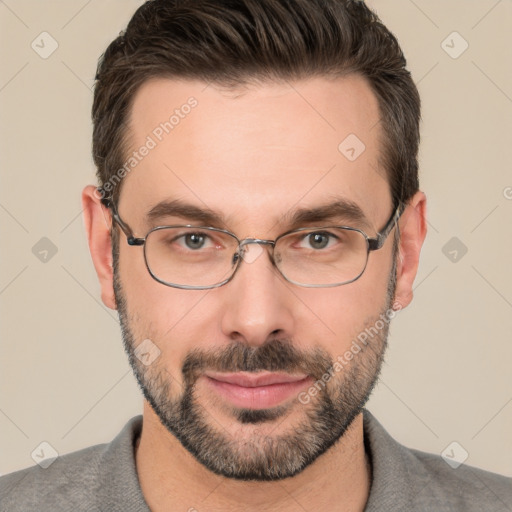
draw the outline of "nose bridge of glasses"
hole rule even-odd
[[[269,245],[274,246],[276,241],[272,240],[253,238],[247,238],[239,242],[240,249],[249,244],[258,244]]]
[[[251,263],[257,259],[263,252],[262,245],[271,246],[272,248],[276,245],[274,240],[261,239],[255,238],[246,238],[239,242],[239,247],[238,252],[246,262]],[[247,253],[247,246],[250,244],[256,244],[257,246],[256,250],[251,251],[251,254]],[[269,255],[272,261],[272,254]]]

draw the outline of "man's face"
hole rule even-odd
[[[268,246],[248,245],[247,255],[233,279],[224,286],[208,290],[186,290],[166,286],[152,279],[144,263],[143,247],[129,247],[121,233],[114,283],[126,351],[145,397],[164,426],[207,468],[226,477],[265,480],[289,477],[303,470],[340,438],[363,407],[378,376],[386,344],[388,322],[379,321],[393,303],[393,233],[381,250],[371,253],[364,275],[350,284],[328,288],[304,288],[286,281],[271,264]],[[149,136],[157,143],[124,180],[118,208],[121,218],[142,238],[154,226],[181,224],[205,225],[198,220],[169,214],[147,221],[147,213],[159,202],[177,200],[217,212],[225,221],[218,227],[230,230],[240,238],[273,239],[293,227],[284,222],[298,208],[315,208],[337,200],[355,202],[366,216],[366,224],[347,215],[302,226],[351,225],[374,237],[392,214],[392,202],[385,174],[379,163],[381,128],[376,97],[363,79],[353,76],[334,80],[320,78],[283,85],[260,85],[239,95],[199,82],[160,79],[145,83],[136,95],[131,116],[131,152],[146,144]],[[228,372],[277,373],[295,377],[295,383],[249,389],[220,383],[211,377]],[[168,134],[156,128],[192,97],[197,101]],[[137,346],[148,338],[161,352],[149,366],[133,355]],[[378,331],[363,343],[357,340],[359,334],[370,328]],[[330,378],[321,379],[331,369]]]

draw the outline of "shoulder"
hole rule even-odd
[[[101,456],[107,445],[97,445],[58,457],[49,467],[44,468],[37,465],[0,477],[0,512],[34,510],[40,504],[44,503],[47,510],[58,509],[59,504],[65,502],[77,510],[85,510],[84,505],[90,503],[90,495],[93,495],[98,484],[98,478]]]
[[[110,442],[89,447],[60,456],[44,469],[38,465],[8,474],[0,477],[0,512],[54,512],[63,511],[86,512],[137,510],[147,511],[137,478],[133,448],[134,441],[139,434],[142,426],[142,416],[136,416],[128,421],[118,435]]]
[[[425,475],[424,482],[425,486],[423,493],[427,495],[420,500],[425,503],[431,502],[433,506],[442,503],[449,505],[445,510],[479,511],[483,510],[494,511],[512,511],[512,478],[501,475],[464,464],[457,467],[450,466],[441,456],[403,447],[410,452],[411,456],[424,471],[418,473]]]
[[[373,415],[365,408],[364,413],[364,424],[365,447],[371,459],[373,471],[371,489],[366,511],[371,512],[397,511],[446,512],[479,512],[483,510],[490,512],[512,512],[512,479],[504,476],[463,464],[450,464],[441,456],[406,447],[394,440]]]

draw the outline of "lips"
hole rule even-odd
[[[218,372],[206,372],[202,378],[210,390],[237,407],[255,409],[262,409],[275,407],[287,400],[297,396],[300,391],[312,382],[312,378],[303,374],[273,373],[264,371],[255,373],[249,372],[226,373]]]
[[[257,374],[246,372],[229,373],[213,372],[205,372],[206,376],[215,380],[244,387],[253,387],[268,386],[273,384],[290,383],[296,382],[304,379],[308,376],[304,374],[296,375],[281,373],[259,372]]]

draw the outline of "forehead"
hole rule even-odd
[[[260,227],[268,220],[269,225],[296,207],[318,206],[341,196],[359,205],[369,218],[388,215],[391,204],[388,184],[379,162],[381,147],[378,102],[364,78],[353,75],[337,79],[317,78],[294,82],[268,83],[232,90],[199,81],[186,80],[156,79],[144,83],[134,98],[129,123],[129,150],[121,200],[129,204],[139,218],[162,199],[179,199],[220,212],[225,217]]]

